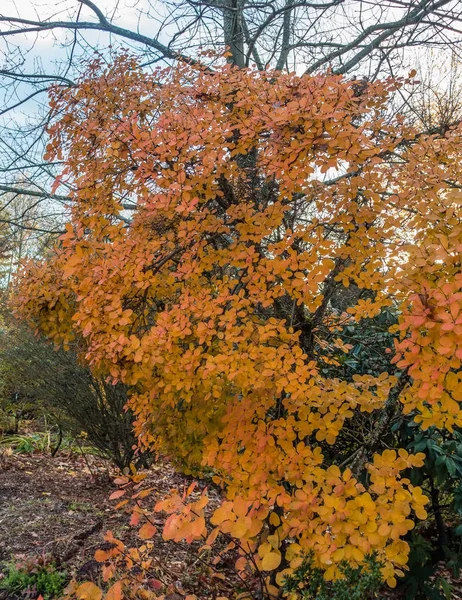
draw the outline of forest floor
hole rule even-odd
[[[44,556],[65,570],[69,578],[85,581],[101,582],[101,565],[94,560],[94,553],[104,543],[104,533],[109,530],[128,547],[140,545],[134,529],[129,525],[129,516],[121,511],[117,511],[109,497],[116,489],[112,481],[114,473],[110,473],[106,462],[92,455],[80,456],[76,454],[58,455],[54,458],[44,454],[13,454],[3,459],[0,465],[0,579],[6,575],[10,563],[22,563],[33,557]],[[166,584],[160,592],[167,593],[167,600],[178,600],[188,594],[195,594],[201,599],[211,599],[231,594],[236,582],[235,574],[227,568],[227,556],[223,557],[224,563],[219,566],[222,574],[214,578],[199,560],[194,548],[187,545],[164,542],[159,533],[154,539],[157,555],[155,576]],[[184,490],[192,480],[175,472],[168,463],[151,465],[145,485],[153,488],[159,496],[165,495],[172,489]],[[0,600],[10,600],[0,589]],[[35,600],[29,595],[23,595],[27,599]]]
[[[128,546],[138,544],[135,532],[129,525],[127,515],[114,509],[115,502],[108,499],[115,488],[106,462],[92,455],[82,456],[74,453],[58,454],[55,458],[45,454],[12,454],[0,460],[0,579],[5,576],[9,564],[44,555],[66,571],[67,575],[80,581],[101,581],[100,566],[94,559],[94,553],[102,545],[104,533],[109,529]],[[162,591],[168,600],[181,600],[186,594],[196,594],[200,600],[217,598],[221,596],[236,597],[236,579],[232,569],[227,567],[226,556],[220,567],[221,575],[215,579],[199,560],[191,548],[184,545],[164,542],[159,535],[155,541],[161,572],[155,574],[167,584]],[[154,488],[159,494],[166,493],[173,488],[182,490],[192,479],[177,474],[167,463],[153,465],[149,470],[147,485]],[[453,581],[451,600],[462,600],[462,583]],[[0,590],[0,600],[35,599],[32,595],[9,596]],[[384,600],[402,598],[401,594],[384,590],[380,595]]]

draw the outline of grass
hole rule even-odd
[[[93,512],[95,507],[85,502],[75,501],[69,503],[68,508],[70,510],[76,512]]]
[[[0,438],[0,448],[5,447],[11,447],[16,454],[50,453],[56,447],[58,440],[57,435],[53,433],[45,431],[46,432],[38,432],[19,434],[5,435]],[[60,446],[60,451],[66,451],[79,454],[83,453],[99,456],[102,455],[98,450],[90,446],[86,446],[78,445],[72,437],[64,437]]]

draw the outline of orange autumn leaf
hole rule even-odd
[[[106,593],[104,600],[123,600],[122,581],[118,581],[111,586]]]
[[[145,540],[151,539],[157,532],[157,528],[152,524],[148,522],[147,521],[140,529],[138,533],[140,539]]]
[[[261,563],[261,569],[264,571],[270,571],[276,569],[280,565],[281,561],[281,554],[278,552],[269,552],[263,556]]]
[[[76,598],[79,600],[102,600],[103,594],[100,588],[91,582],[85,582],[78,587],[75,592]]]
[[[126,491],[127,490],[119,490],[117,491],[112,493],[109,498],[111,500],[117,499],[125,495]]]

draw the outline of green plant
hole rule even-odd
[[[451,600],[452,596],[450,583],[441,576],[437,576],[436,572],[437,566],[434,559],[434,548],[432,544],[421,535],[417,533],[413,533],[409,542],[410,548],[410,552],[408,564],[409,570],[401,580],[406,600]],[[444,551],[447,565],[453,573],[458,570],[460,559],[460,554],[451,550],[445,546]]]
[[[7,435],[0,437],[0,447],[11,448],[17,454],[47,453],[56,448],[59,442],[59,435],[53,432],[45,431],[37,432],[25,434]],[[98,456],[105,456],[101,450],[87,444],[79,443],[77,438],[72,436],[64,436],[61,441],[60,445],[60,449],[73,454],[82,454]]]
[[[331,582],[325,580],[324,571],[313,566],[313,561],[310,555],[293,575],[285,578],[284,591],[289,592],[297,592],[303,600],[363,600],[376,597],[376,593],[382,584],[381,563],[373,556],[367,556],[364,565],[355,568],[344,562],[339,565],[343,577]]]
[[[49,432],[35,432],[28,434],[20,434],[8,436],[8,435],[0,439],[0,446],[8,446],[13,448],[14,452],[20,454],[30,454],[36,452],[48,452],[53,446],[56,441],[54,436]]]
[[[94,376],[85,362],[76,358],[78,341],[68,351],[58,350],[42,338],[34,336],[29,328],[5,314],[3,318],[5,325],[0,330],[0,409],[5,415],[3,430],[12,434],[19,439],[12,439],[16,452],[48,452],[58,448],[64,448],[66,433],[75,439],[84,431],[86,439],[85,446],[90,445],[98,449],[100,455],[111,460],[123,471],[134,459],[136,439],[132,429],[132,413],[125,409],[127,398],[127,387],[120,383],[114,385],[103,378]],[[18,435],[19,421],[26,415],[43,423],[43,433],[34,438],[21,439]],[[51,441],[53,429],[59,429],[60,435]]]
[[[1,439],[0,442],[0,446],[7,446],[13,448],[15,453],[27,454],[35,452],[40,452],[48,450],[50,445],[50,441],[46,433],[35,433],[31,434],[26,434],[6,436]]]
[[[47,561],[46,557],[41,556],[37,558],[36,557],[22,563],[10,563],[7,568],[7,572],[5,578],[0,581],[0,589],[8,591],[8,599],[12,599],[15,597],[21,597],[22,592],[27,592],[29,598],[42,596],[44,600],[52,600],[62,596],[68,577],[65,571],[58,570],[55,564]],[[30,595],[35,593],[35,597]]]
[[[83,502],[78,501],[74,501],[69,503],[68,508],[69,510],[77,512],[84,512],[93,511],[94,507],[90,504]]]

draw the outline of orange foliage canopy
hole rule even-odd
[[[440,137],[417,135],[399,119],[386,118],[386,103],[397,84],[391,81],[366,84],[331,75],[301,76],[236,69],[226,65],[213,72],[185,65],[146,74],[130,57],[122,56],[108,69],[95,62],[77,87],[54,93],[51,104],[59,118],[52,128],[48,157],[66,160],[62,177],[74,183],[72,218],[52,259],[29,266],[22,280],[19,302],[23,313],[57,343],[68,344],[76,333],[87,337],[87,357],[96,369],[133,386],[130,406],[137,416],[136,427],[142,444],[162,451],[190,470],[210,469],[226,490],[227,500],[212,516],[214,526],[238,539],[243,551],[253,553],[256,565],[264,571],[291,572],[309,551],[328,579],[337,577],[339,561],[359,564],[373,551],[384,564],[382,574],[391,586],[407,561],[408,545],[402,538],[413,526],[413,517],[425,518],[427,498],[401,474],[407,467],[422,465],[423,455],[380,449],[380,439],[365,450],[363,463],[351,469],[335,464],[335,452],[329,450],[353,416],[372,412],[381,423],[390,404],[398,402],[424,426],[462,427],[460,364],[462,327],[461,221],[462,143],[459,129]],[[391,305],[402,307],[395,361],[412,378],[363,375],[347,380],[330,375],[338,357],[350,350],[339,338],[345,326],[375,316]],[[193,508],[174,496],[158,507],[170,514],[165,534],[168,539],[196,539],[207,534],[202,497]],[[354,294],[347,312],[332,309],[331,298],[351,287],[367,293]],[[368,472],[365,486],[355,478],[364,467]]]

